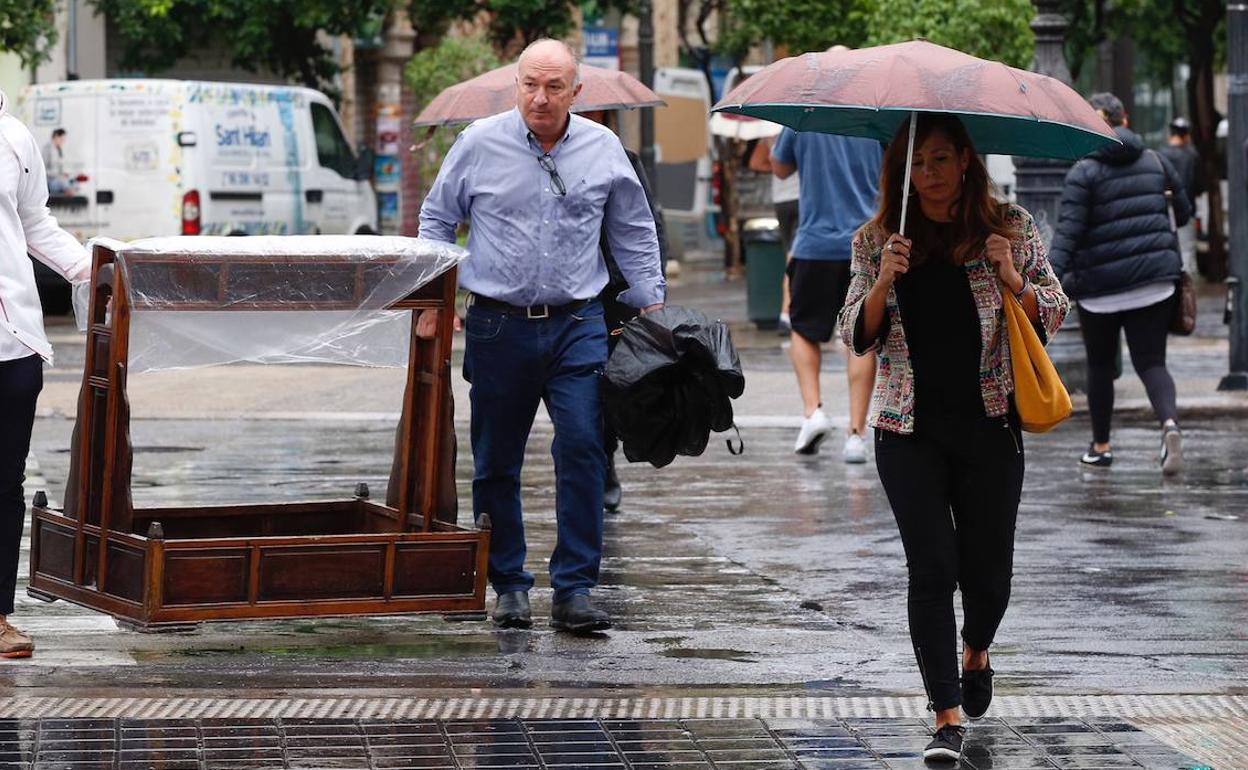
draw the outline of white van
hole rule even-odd
[[[35,136],[50,172],[50,205],[62,226],[82,240],[101,234],[121,239],[182,234],[242,235],[246,234],[377,233],[377,202],[369,180],[371,157],[358,158],[346,139],[333,106],[325,95],[302,87],[144,79],[115,79],[39,84],[26,88],[16,111]]]
[[[654,90],[668,105],[655,110],[656,178],[653,182],[663,209],[667,238],[673,256],[681,257],[686,250],[710,250],[717,247],[712,217],[718,206],[713,202],[711,189],[712,175],[711,140],[707,119],[711,103],[711,93],[704,74],[698,69],[665,67],[656,69],[654,77]]]

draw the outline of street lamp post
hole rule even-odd
[[[647,87],[654,89],[654,37],[651,0],[639,0],[639,18],[638,41],[641,80]],[[640,157],[647,176],[653,186],[656,182],[654,135],[654,108],[640,110],[641,148]]]
[[[1046,244],[1050,243],[1058,222],[1059,207],[1065,176],[1071,165],[1069,161],[1019,156],[1014,158],[1016,199],[1033,217]],[[1035,52],[1031,70],[1070,84],[1071,78],[1064,56],[1063,43],[1068,22],[1060,11],[1061,0],[1033,0],[1037,13],[1030,25],[1035,37]],[[1076,314],[1071,312],[1061,330],[1050,343],[1048,351],[1068,389],[1075,391],[1086,391],[1087,379],[1086,357],[1077,330]]]
[[[1248,160],[1248,74],[1248,3],[1231,1],[1227,5],[1228,53],[1228,110],[1227,169],[1230,248],[1227,308],[1229,312],[1230,336],[1229,371],[1220,382],[1219,390],[1248,390],[1248,293],[1244,289],[1248,274]]]

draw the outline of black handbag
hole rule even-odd
[[[1191,275],[1185,270],[1181,270],[1180,276],[1176,283],[1176,300],[1174,304],[1169,328],[1169,332],[1183,336],[1191,335],[1195,329],[1197,313],[1195,286]],[[1176,252],[1182,253],[1178,238],[1178,229],[1174,206],[1174,191],[1165,172],[1165,168],[1157,154],[1150,150],[1151,154],[1162,172],[1165,187],[1164,194],[1166,202],[1170,231],[1174,235]]]

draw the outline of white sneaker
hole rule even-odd
[[[832,422],[822,410],[817,408],[814,412],[803,421],[794,448],[795,453],[812,455],[818,452],[819,446],[832,430]]]
[[[1172,421],[1168,421],[1163,428],[1160,461],[1163,474],[1168,476],[1176,474],[1182,470],[1183,463],[1182,458],[1182,435],[1177,425]]]
[[[856,432],[852,432],[846,439],[843,452],[844,462],[848,464],[861,464],[867,462],[867,456],[866,443],[862,435]]]

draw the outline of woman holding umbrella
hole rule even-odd
[[[984,715],[992,696],[992,672],[988,652],[1009,601],[1015,521],[1021,494],[1024,464],[1004,308],[1013,293],[1043,340],[1055,334],[1069,308],[1032,217],[1020,207],[996,202],[978,152],[1074,159],[1119,140],[1085,100],[1061,81],[920,40],[853,51],[807,54],[773,63],[724,97],[715,109],[768,119],[795,128],[892,140],[883,162],[878,212],[855,236],[851,261],[851,285],[839,323],[844,341],[860,353],[878,349],[878,371],[870,425],[876,429],[876,464],[900,530],[909,570],[908,606],[912,641],[931,708],[936,712],[936,733],[924,752],[927,758],[958,759],[962,746],[959,706],[971,718]],[[959,682],[953,593],[961,588],[964,611],[962,676]]]
[[[912,158],[907,159],[909,121],[901,126],[884,156],[878,211],[854,238],[852,257],[852,280],[840,323],[843,339],[859,355],[878,349],[879,371],[873,407],[877,467],[903,540],[909,574],[908,609],[911,638],[931,709],[936,713],[936,732],[924,753],[927,759],[958,759],[964,734],[959,707],[969,718],[983,717],[992,698],[992,672],[988,652],[1009,601],[1015,524],[1025,470],[1019,421],[1012,404],[1012,384],[1003,308],[1006,291],[1018,299],[1044,338],[1057,332],[1069,305],[1049,265],[1035,223],[1025,209],[995,201],[986,170],[960,118],[949,114],[917,113]],[[960,587],[964,612],[960,681],[953,593]],[[903,205],[909,203],[909,226],[903,230]],[[903,191],[909,171],[911,199]]]

